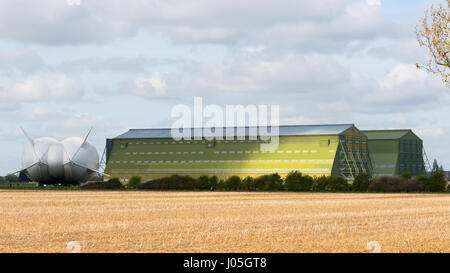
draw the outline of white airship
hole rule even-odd
[[[49,137],[45,137],[34,139],[29,137],[23,128],[21,128],[24,134],[30,142],[23,152],[22,159],[22,169],[29,178],[34,181],[39,182],[39,184],[77,184],[88,180],[98,172],[99,162],[99,156],[96,148],[87,141],[90,131],[84,139],[77,137],[67,138],[61,142]]]

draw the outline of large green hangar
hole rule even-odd
[[[357,173],[371,173],[371,165],[368,153],[367,137],[352,124],[338,124],[336,125],[307,125],[279,126],[279,144],[277,150],[267,151],[262,150],[260,146],[266,142],[258,136],[256,140],[249,138],[249,127],[245,128],[243,139],[235,138],[231,140],[219,139],[207,140],[203,138],[199,140],[188,139],[174,140],[171,136],[171,129],[133,129],[115,138],[107,140],[106,157],[106,173],[126,180],[135,174],[141,176],[145,179],[161,177],[174,174],[198,176],[203,174],[210,175],[216,175],[221,179],[232,175],[251,176],[277,172],[281,175],[286,175],[289,171],[297,170],[313,176],[328,175],[339,175],[352,179]],[[234,128],[235,136],[239,136],[239,130]]]
[[[404,130],[364,130],[363,133],[367,135],[371,161],[372,163],[374,173],[374,177],[398,175],[408,171],[413,176],[426,173],[425,168],[423,154],[423,141],[409,129]]]

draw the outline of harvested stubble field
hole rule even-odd
[[[366,247],[368,242],[378,242],[382,252],[450,252],[450,194],[374,194],[320,193],[233,193],[211,192],[121,192],[39,191],[15,191],[5,190],[0,192],[0,252],[68,252],[67,243],[73,241],[79,242],[82,252],[370,252]]]

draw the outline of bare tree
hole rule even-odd
[[[433,4],[429,9],[425,11],[425,17],[421,19],[421,24],[416,27],[416,32],[417,40],[420,46],[424,46],[428,48],[430,55],[430,59],[426,65],[415,64],[420,69],[424,69],[434,74],[440,75],[445,84],[450,88],[450,58],[449,54],[450,46],[449,30],[450,14],[450,0],[447,0],[447,6],[446,8],[440,4],[436,9]]]

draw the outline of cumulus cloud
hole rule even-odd
[[[30,42],[46,44],[78,44],[84,42],[102,42],[113,38],[113,34],[120,35],[128,35],[132,34],[132,29],[130,25],[121,20],[108,21],[108,18],[97,17],[98,11],[90,8],[89,1],[84,1],[83,5],[75,6],[68,5],[66,1],[45,0],[39,1],[28,1],[24,0],[12,1],[2,0],[0,3],[0,35],[5,39],[26,42]],[[104,1],[104,5],[111,1]]]
[[[147,77],[139,77],[135,79],[133,83],[129,84],[130,86],[130,91],[133,95],[146,98],[163,97],[166,95],[167,85],[164,79],[164,75],[160,73],[154,73]]]
[[[52,73],[54,74],[36,75],[32,75],[16,81],[4,83],[0,83],[0,101],[2,102],[0,105],[0,110],[2,105],[16,105],[28,102],[46,102],[67,101],[67,100],[81,97],[83,93],[82,89],[82,85],[79,79],[62,73]],[[8,109],[6,106],[2,109]]]
[[[227,58],[222,62],[211,64],[191,63],[185,66],[183,71],[164,74],[163,80],[158,73],[149,78],[136,78],[131,94],[141,97],[152,99],[157,98],[173,98],[182,97],[189,101],[194,96],[203,96],[211,103],[262,103],[272,102],[282,104],[285,110],[287,106],[297,105],[296,111],[307,111],[314,116],[316,112],[326,116],[337,112],[342,114],[369,113],[375,114],[417,111],[425,107],[441,107],[440,101],[448,92],[439,79],[409,64],[399,64],[393,67],[381,77],[377,78],[364,76],[360,73],[353,71],[334,60],[321,55],[298,55],[288,54],[280,58],[273,58],[266,56],[256,56],[237,53],[239,54]],[[159,86],[160,92],[156,92]]]
[[[55,100],[64,100],[81,96],[81,83],[75,78],[61,73],[59,74],[41,75],[31,76],[27,77],[21,81],[11,83],[4,86],[4,90],[0,96],[4,100],[12,99],[16,101],[25,102],[32,102],[44,100],[52,101]]]
[[[261,40],[267,41],[267,44],[271,47],[280,47],[295,48],[303,51],[305,50],[319,52],[340,52],[353,51],[355,43],[360,46],[364,45],[379,38],[392,38],[403,34],[400,30],[400,26],[394,23],[383,15],[381,7],[357,2],[346,5],[345,9],[335,14],[326,20],[320,21],[301,20],[284,22],[272,25],[263,31]]]
[[[29,112],[25,114],[25,118],[30,121],[40,121],[44,120],[46,121],[53,120],[57,120],[61,119],[66,118],[70,115],[67,111],[58,109],[57,110],[47,109],[39,106],[34,108]]]
[[[377,80],[379,87],[378,91],[375,96],[366,95],[366,100],[369,101],[380,102],[385,104],[408,105],[414,108],[422,104],[435,101],[444,95],[447,91],[438,78],[422,70],[418,70],[414,65],[406,64],[398,64],[387,74],[383,77]]]
[[[450,159],[448,154],[448,150],[442,148],[443,139],[450,133],[450,128],[448,124],[443,124],[438,127],[433,128],[433,127],[422,126],[413,128],[413,130],[419,137],[423,139],[424,143],[424,147],[428,157],[431,165],[433,161],[436,158],[439,164],[444,166],[444,169],[449,170],[450,163]]]
[[[245,51],[251,54],[254,53],[260,53],[264,51],[265,47],[262,45],[259,45],[255,46],[249,46],[244,48]]]
[[[381,4],[381,0],[366,0],[366,2],[368,5],[375,6],[380,6]]]
[[[254,93],[269,93],[273,95],[277,95],[289,93],[307,93],[320,91],[327,86],[334,85],[338,85],[348,80],[349,74],[336,61],[317,55],[312,55],[306,56],[289,54],[278,58],[268,58],[260,57],[256,58],[249,56],[239,54],[225,59],[223,62],[215,64],[191,64],[186,67],[186,73],[192,74],[187,77],[191,79],[188,84],[193,86],[193,92],[199,92],[202,90],[209,93],[245,93],[249,94]]]
[[[108,130],[116,130],[122,126],[118,123],[110,120],[103,115],[95,115],[87,113],[80,113],[74,112],[73,114],[57,121],[56,124],[61,127],[63,132],[69,133],[82,132],[89,130],[89,128],[93,127],[102,130],[109,128]]]
[[[416,128],[415,131],[418,134],[424,137],[442,137],[442,136],[446,135],[446,131],[444,129],[440,128],[430,129]]]
[[[371,56],[375,56],[381,60],[395,60],[407,63],[414,64],[417,62],[422,63],[426,62],[428,55],[427,49],[423,47],[418,46],[417,40],[412,37],[407,38],[388,41],[387,45],[375,45],[369,48],[368,52]]]
[[[177,58],[153,58],[141,55],[140,56],[130,57],[117,56],[107,57],[86,57],[69,60],[65,60],[60,63],[53,66],[54,69],[73,72],[82,72],[86,71],[93,72],[103,72],[128,73],[132,74],[141,73],[150,73],[149,69],[156,66],[165,65],[179,65],[184,63],[184,60]]]
[[[31,50],[26,48],[21,47],[13,50],[0,50],[0,76],[9,77],[20,75],[26,75],[30,73],[34,73],[39,72],[46,69],[46,65],[43,59],[35,52]]]
[[[186,1],[179,0],[127,1],[108,0],[82,1],[81,5],[67,5],[66,1],[45,0],[37,1],[18,0],[14,1],[0,0],[0,36],[4,39],[45,44],[62,44],[103,43],[114,39],[131,36],[141,29],[159,33],[177,42],[190,43],[233,43],[244,42],[249,39],[261,42],[275,39],[280,44],[309,47],[319,39],[325,43],[333,40],[326,37],[338,37],[341,42],[335,46],[341,46],[353,40],[371,39],[375,36],[391,35],[393,30],[390,24],[380,12],[378,5],[368,5],[359,1],[330,0],[314,1],[297,1],[287,0],[274,2],[267,0],[255,0],[245,1],[233,0],[222,2],[204,0]],[[278,39],[282,35],[287,39]],[[371,0],[372,4],[378,1]],[[286,32],[292,35],[286,36]]]
[[[18,102],[14,101],[1,100],[0,98],[0,107],[0,111],[11,111],[16,110],[19,106]],[[0,87],[0,97],[1,98],[2,91],[2,87]]]
[[[27,113],[16,113],[9,116],[16,120],[20,120],[20,124],[15,124],[9,127],[5,132],[5,137],[9,136],[9,140],[19,137],[23,137],[23,134],[19,126],[24,127],[31,136],[35,138],[46,136],[51,136],[60,139],[72,136],[81,136],[89,131],[90,128],[94,128],[99,140],[102,137],[111,137],[116,135],[126,129],[118,122],[113,120],[102,114],[94,114],[81,111],[71,108],[46,107],[46,108],[40,106],[32,109]],[[105,143],[103,138],[102,145]]]

